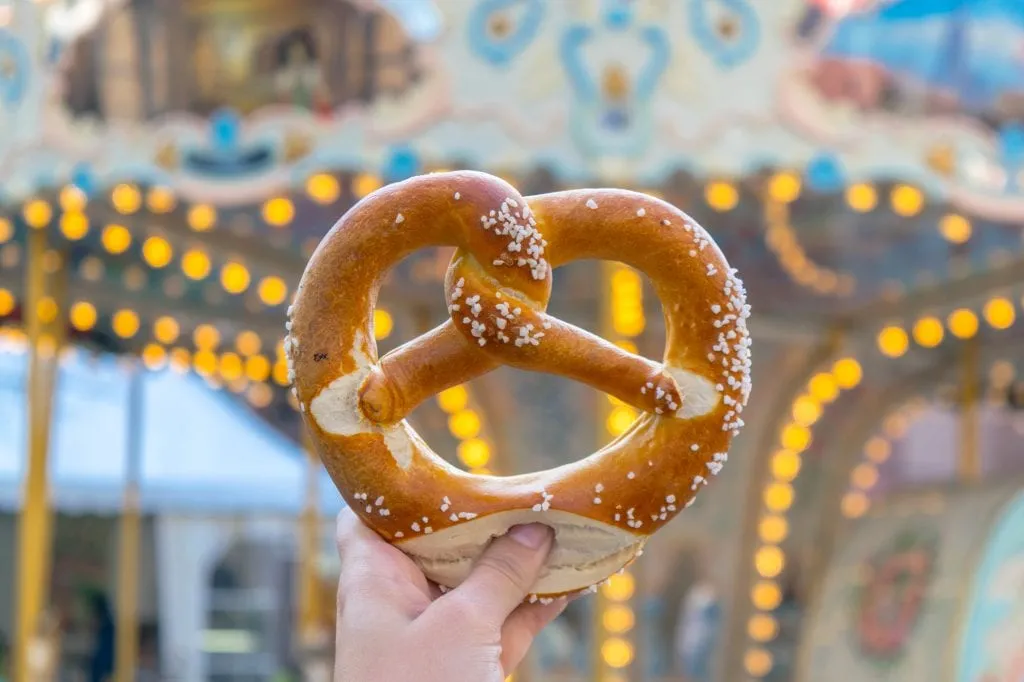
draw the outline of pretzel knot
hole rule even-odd
[[[749,313],[743,287],[707,233],[678,209],[645,195],[619,190],[575,190],[525,198],[502,180],[478,172],[428,175],[390,186],[361,201],[329,232],[309,263],[290,313],[286,353],[294,371],[296,393],[314,444],[342,495],[371,527],[409,554],[432,580],[446,586],[458,585],[490,538],[517,524],[538,520],[554,527],[557,539],[537,594],[559,594],[592,586],[634,559],[648,536],[677,514],[724,465],[729,442],[743,424],[740,416],[749,395],[750,341],[745,321]],[[404,420],[411,410],[437,392],[486,373],[501,364],[569,377],[612,395],[642,412],[635,424],[606,448],[579,462],[545,472],[502,478],[468,476],[439,459]],[[608,341],[547,314],[554,268],[576,259],[619,260],[647,273],[664,307],[667,344],[663,363],[627,353]],[[379,359],[373,342],[372,313],[383,273],[413,250],[443,244],[457,247],[444,281],[449,321]]]

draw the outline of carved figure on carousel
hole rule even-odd
[[[322,116],[329,116],[331,112],[331,95],[319,61],[317,46],[311,28],[297,28],[283,35],[279,40],[275,53],[273,79],[273,89],[279,100],[316,113]]]

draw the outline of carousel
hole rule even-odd
[[[219,666],[188,633],[194,614],[158,637],[165,675],[177,680],[270,680],[289,658],[312,680],[329,673],[333,594],[331,518],[339,499],[306,447],[284,357],[284,316],[308,257],[340,214],[385,183],[432,171],[467,167],[498,174],[527,194],[584,186],[622,186],[663,197],[704,224],[744,280],[753,308],[754,388],[744,430],[710,492],[651,542],[642,559],[570,610],[542,636],[517,681],[917,680],[1009,682],[1024,672],[1024,339],[1016,319],[1024,306],[1024,16],[1015,0],[566,0],[262,0],[245,3],[222,0],[7,0],[0,10],[0,328],[14,389],[0,423],[14,432],[0,497],[16,514],[9,622],[14,681],[47,679],[57,664],[53,554],[74,540],[54,532],[53,513],[87,507],[117,516],[117,681],[135,679],[139,652],[140,539],[154,516],[195,512],[260,526],[256,514],[272,514],[292,541],[295,569],[275,578],[296,586],[283,623],[289,642],[268,665]],[[441,393],[410,418],[436,449],[470,472],[521,473],[569,462],[630,428],[634,408],[563,381],[504,369]],[[650,358],[665,344],[659,303],[642,275],[621,264],[584,262],[557,271],[550,312]],[[447,319],[442,282],[450,251],[411,255],[388,275],[373,319],[381,353]],[[103,423],[80,415],[77,436],[63,436],[62,394],[98,372],[116,375],[124,414]],[[114,441],[122,459],[95,485],[78,485]],[[237,623],[217,640],[224,655],[247,642]],[[224,561],[250,565],[259,543],[229,552]],[[187,536],[184,520],[165,535],[169,551]]]

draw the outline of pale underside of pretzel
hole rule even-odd
[[[555,546],[534,592],[541,599],[591,588],[635,559],[647,538],[673,518],[722,467],[749,394],[750,342],[746,322],[749,311],[743,286],[707,232],[675,206],[642,194],[621,190],[573,190],[524,198],[503,180],[482,173],[458,172],[421,176],[383,188],[355,205],[329,232],[309,262],[289,315],[286,348],[297,396],[316,449],[345,500],[366,523],[413,558],[429,578],[446,588],[459,584],[490,540],[518,523],[542,522],[555,529]],[[404,420],[415,407],[435,393],[483,374],[502,364],[573,378],[614,396],[642,411],[632,427],[596,454],[549,471],[507,477],[477,476],[461,471],[434,453]],[[647,273],[663,305],[667,335],[665,357],[660,363],[628,353],[608,341],[545,314],[554,268],[580,258],[619,261]],[[450,320],[379,359],[371,324],[382,276],[396,263],[419,248],[457,246],[444,285]]]

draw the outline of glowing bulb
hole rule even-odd
[[[197,249],[193,249],[188,251],[183,255],[181,263],[182,270],[186,277],[193,280],[199,280],[203,279],[209,275],[211,268],[211,262],[209,257],[204,251]]]
[[[871,463],[863,463],[856,466],[851,474],[851,481],[855,487],[867,490],[872,488],[877,483],[879,476],[878,471]]]
[[[833,366],[832,372],[840,389],[848,390],[857,386],[862,379],[863,373],[860,363],[854,358],[844,358],[837,361]]]
[[[72,185],[68,185],[63,187],[59,195],[58,202],[62,211],[78,213],[83,211],[87,203],[87,197],[83,190],[76,186]]]
[[[147,194],[147,207],[152,213],[159,214],[169,213],[175,207],[175,199],[173,194],[168,188],[162,187],[152,187]]]
[[[841,505],[841,512],[847,518],[859,518],[865,514],[870,506],[870,502],[867,496],[863,492],[856,491],[848,493],[842,498]]]
[[[226,292],[233,294],[239,294],[245,291],[249,286],[251,279],[249,272],[244,265],[236,262],[229,262],[222,267],[221,274],[221,283]]]
[[[923,347],[928,348],[932,348],[938,345],[942,342],[944,335],[944,329],[941,321],[934,317],[921,317],[915,324],[912,331],[913,331],[914,340]]]
[[[788,535],[789,529],[788,522],[784,516],[772,515],[763,516],[759,524],[759,536],[762,542],[769,544],[780,544]]]
[[[45,297],[38,302],[37,313],[38,319],[45,324],[49,324],[55,320],[59,311],[58,305],[54,299],[50,297]]]
[[[776,583],[768,581],[761,581],[756,584],[752,590],[751,599],[753,604],[758,610],[771,611],[778,607],[781,602],[782,598],[781,590]]]
[[[758,678],[762,678],[766,676],[771,672],[773,665],[773,660],[771,655],[768,651],[758,648],[747,651],[744,657],[744,666],[747,672],[751,677]]]
[[[794,499],[794,488],[788,483],[777,482],[768,485],[765,490],[764,497],[765,505],[768,510],[774,512],[784,512],[790,508]]]
[[[261,300],[265,305],[272,306],[280,305],[286,299],[288,291],[287,285],[282,278],[274,276],[270,276],[262,279],[259,284],[258,289],[258,294]]]
[[[124,253],[130,247],[132,239],[131,234],[124,226],[116,224],[110,224],[105,227],[101,236],[101,241],[105,249],[110,253],[116,255]]]
[[[442,391],[438,394],[437,399],[440,406],[444,411],[451,414],[459,411],[465,408],[468,403],[468,392],[465,387],[461,385],[457,385]]]
[[[613,604],[604,609],[602,616],[602,622],[605,629],[609,632],[616,634],[622,634],[627,632],[633,628],[635,623],[634,611],[624,604]]]
[[[914,187],[907,185],[898,185],[893,190],[890,198],[893,211],[903,217],[911,217],[920,212],[923,207],[924,201],[924,197],[921,191]]]
[[[776,174],[769,183],[769,194],[773,200],[783,203],[791,203],[797,199],[801,190],[801,181],[798,175],[790,172]]]
[[[192,230],[198,232],[205,232],[212,229],[216,221],[217,217],[216,210],[211,206],[207,204],[195,204],[188,209],[187,216],[187,222]]]
[[[782,551],[778,546],[770,545],[766,545],[759,548],[755,555],[755,567],[758,573],[763,577],[769,579],[775,578],[782,572],[785,562],[785,557]]]
[[[246,376],[250,381],[259,382],[264,382],[270,377],[271,371],[271,366],[269,361],[264,355],[254,355],[246,359],[245,366],[245,372]]]
[[[469,409],[464,409],[452,415],[449,419],[449,429],[453,435],[462,440],[474,438],[478,435],[482,427],[481,419],[477,413]]]
[[[472,469],[483,467],[487,465],[490,460],[491,455],[490,448],[486,441],[478,438],[471,438],[460,443],[457,449],[457,454],[460,460],[468,467]]]
[[[801,469],[802,464],[802,460],[799,454],[790,450],[779,450],[772,458],[771,465],[773,476],[778,480],[782,482],[791,482],[797,477]]]
[[[362,198],[375,191],[381,187],[381,182],[379,177],[366,173],[360,173],[353,179],[353,192],[357,198]]]
[[[884,463],[890,457],[891,451],[891,445],[887,439],[877,436],[871,439],[866,443],[864,451],[866,457],[871,461],[877,464]]]
[[[60,230],[69,241],[78,241],[85,237],[89,230],[89,221],[85,214],[80,212],[66,212],[61,215],[60,222]]]
[[[822,411],[821,404],[811,396],[804,395],[799,397],[793,402],[792,413],[794,421],[803,426],[809,427],[815,423],[820,418]]]
[[[865,213],[874,209],[877,204],[877,192],[871,185],[860,183],[850,186],[846,191],[846,200],[851,209],[860,213]]]
[[[261,349],[262,345],[262,341],[259,335],[252,331],[247,331],[240,332],[236,338],[235,346],[239,353],[246,357],[256,355]]]
[[[902,328],[894,326],[885,327],[879,334],[877,340],[880,351],[888,357],[895,358],[902,356],[906,351],[909,344],[909,340],[907,334]]]
[[[393,318],[387,310],[378,308],[374,310],[373,321],[374,335],[377,340],[386,339],[391,333],[393,329]]]
[[[114,207],[119,213],[126,214],[132,214],[138,211],[141,205],[141,196],[139,191],[134,185],[126,184],[118,184],[113,190],[111,194],[111,200]]]
[[[313,200],[322,205],[326,205],[337,201],[340,194],[340,185],[338,181],[334,176],[327,174],[317,174],[312,176],[307,180],[306,187],[306,192]]]
[[[778,635],[778,623],[774,618],[766,614],[755,614],[749,619],[747,629],[748,635],[752,640],[762,643],[772,641]]]
[[[608,666],[616,669],[625,667],[629,665],[633,658],[633,646],[627,641],[617,637],[611,637],[603,642],[601,648],[602,658]]]
[[[153,333],[157,341],[166,345],[170,345],[178,339],[180,332],[180,326],[174,318],[168,316],[164,316],[159,318],[154,322]]]
[[[834,376],[830,373],[823,372],[815,375],[808,383],[808,390],[811,395],[821,403],[828,403],[834,400],[838,397],[839,391],[838,385]]]
[[[603,586],[602,591],[605,597],[611,601],[618,602],[623,602],[629,600],[633,595],[635,591],[635,580],[631,573],[625,572],[613,574]]]
[[[139,331],[140,321],[138,315],[133,311],[129,309],[124,309],[115,313],[112,319],[112,325],[114,333],[120,337],[125,339],[133,337]]]
[[[193,334],[193,340],[197,349],[208,351],[212,351],[220,344],[221,336],[217,328],[208,324],[201,324],[194,329]]]
[[[167,266],[170,262],[173,256],[173,249],[167,240],[160,237],[153,236],[145,240],[142,247],[143,258],[152,268],[159,269]]]
[[[51,221],[53,212],[50,204],[45,201],[39,199],[35,199],[28,202],[24,205],[22,213],[25,221],[29,226],[35,229],[40,229],[46,227]]]
[[[971,338],[977,333],[979,325],[978,318],[971,310],[962,308],[951,313],[947,319],[947,323],[951,333],[955,336],[962,339]]]
[[[783,430],[780,439],[782,446],[787,449],[796,452],[801,452],[807,448],[810,444],[812,439],[810,430],[806,427],[796,423],[789,423]]]
[[[636,413],[634,409],[626,405],[621,405],[616,407],[610,412],[606,422],[606,427],[609,433],[614,436],[618,436],[627,430],[632,424],[636,418]]]
[[[7,242],[13,237],[14,229],[12,222],[8,219],[0,216],[0,244],[3,244]]]
[[[156,344],[147,344],[142,351],[142,360],[147,369],[152,371],[156,371],[163,368],[167,361],[167,353],[164,348]]]
[[[276,197],[265,202],[262,208],[262,214],[264,221],[270,225],[277,227],[283,227],[290,223],[293,219],[295,214],[295,210],[294,206],[290,200],[284,197]]]
[[[239,356],[232,352],[226,352],[221,355],[219,365],[219,371],[222,378],[226,381],[230,382],[242,378],[244,371],[244,366],[243,362]]]
[[[954,244],[962,244],[966,242],[970,239],[972,232],[972,226],[970,221],[961,215],[953,214],[948,214],[939,221],[939,230],[944,239]]]
[[[995,329],[1002,330],[1012,326],[1015,320],[1016,314],[1015,308],[1013,302],[1006,298],[998,297],[990,300],[986,303],[983,310],[983,314],[989,325]]]
[[[69,319],[72,326],[77,330],[83,332],[88,331],[94,327],[97,321],[97,313],[96,309],[90,302],[80,301],[73,304],[69,311]]]
[[[720,181],[716,181],[708,184],[705,189],[705,198],[708,205],[716,211],[723,212],[731,210],[738,204],[739,194],[734,185],[728,182]]]

